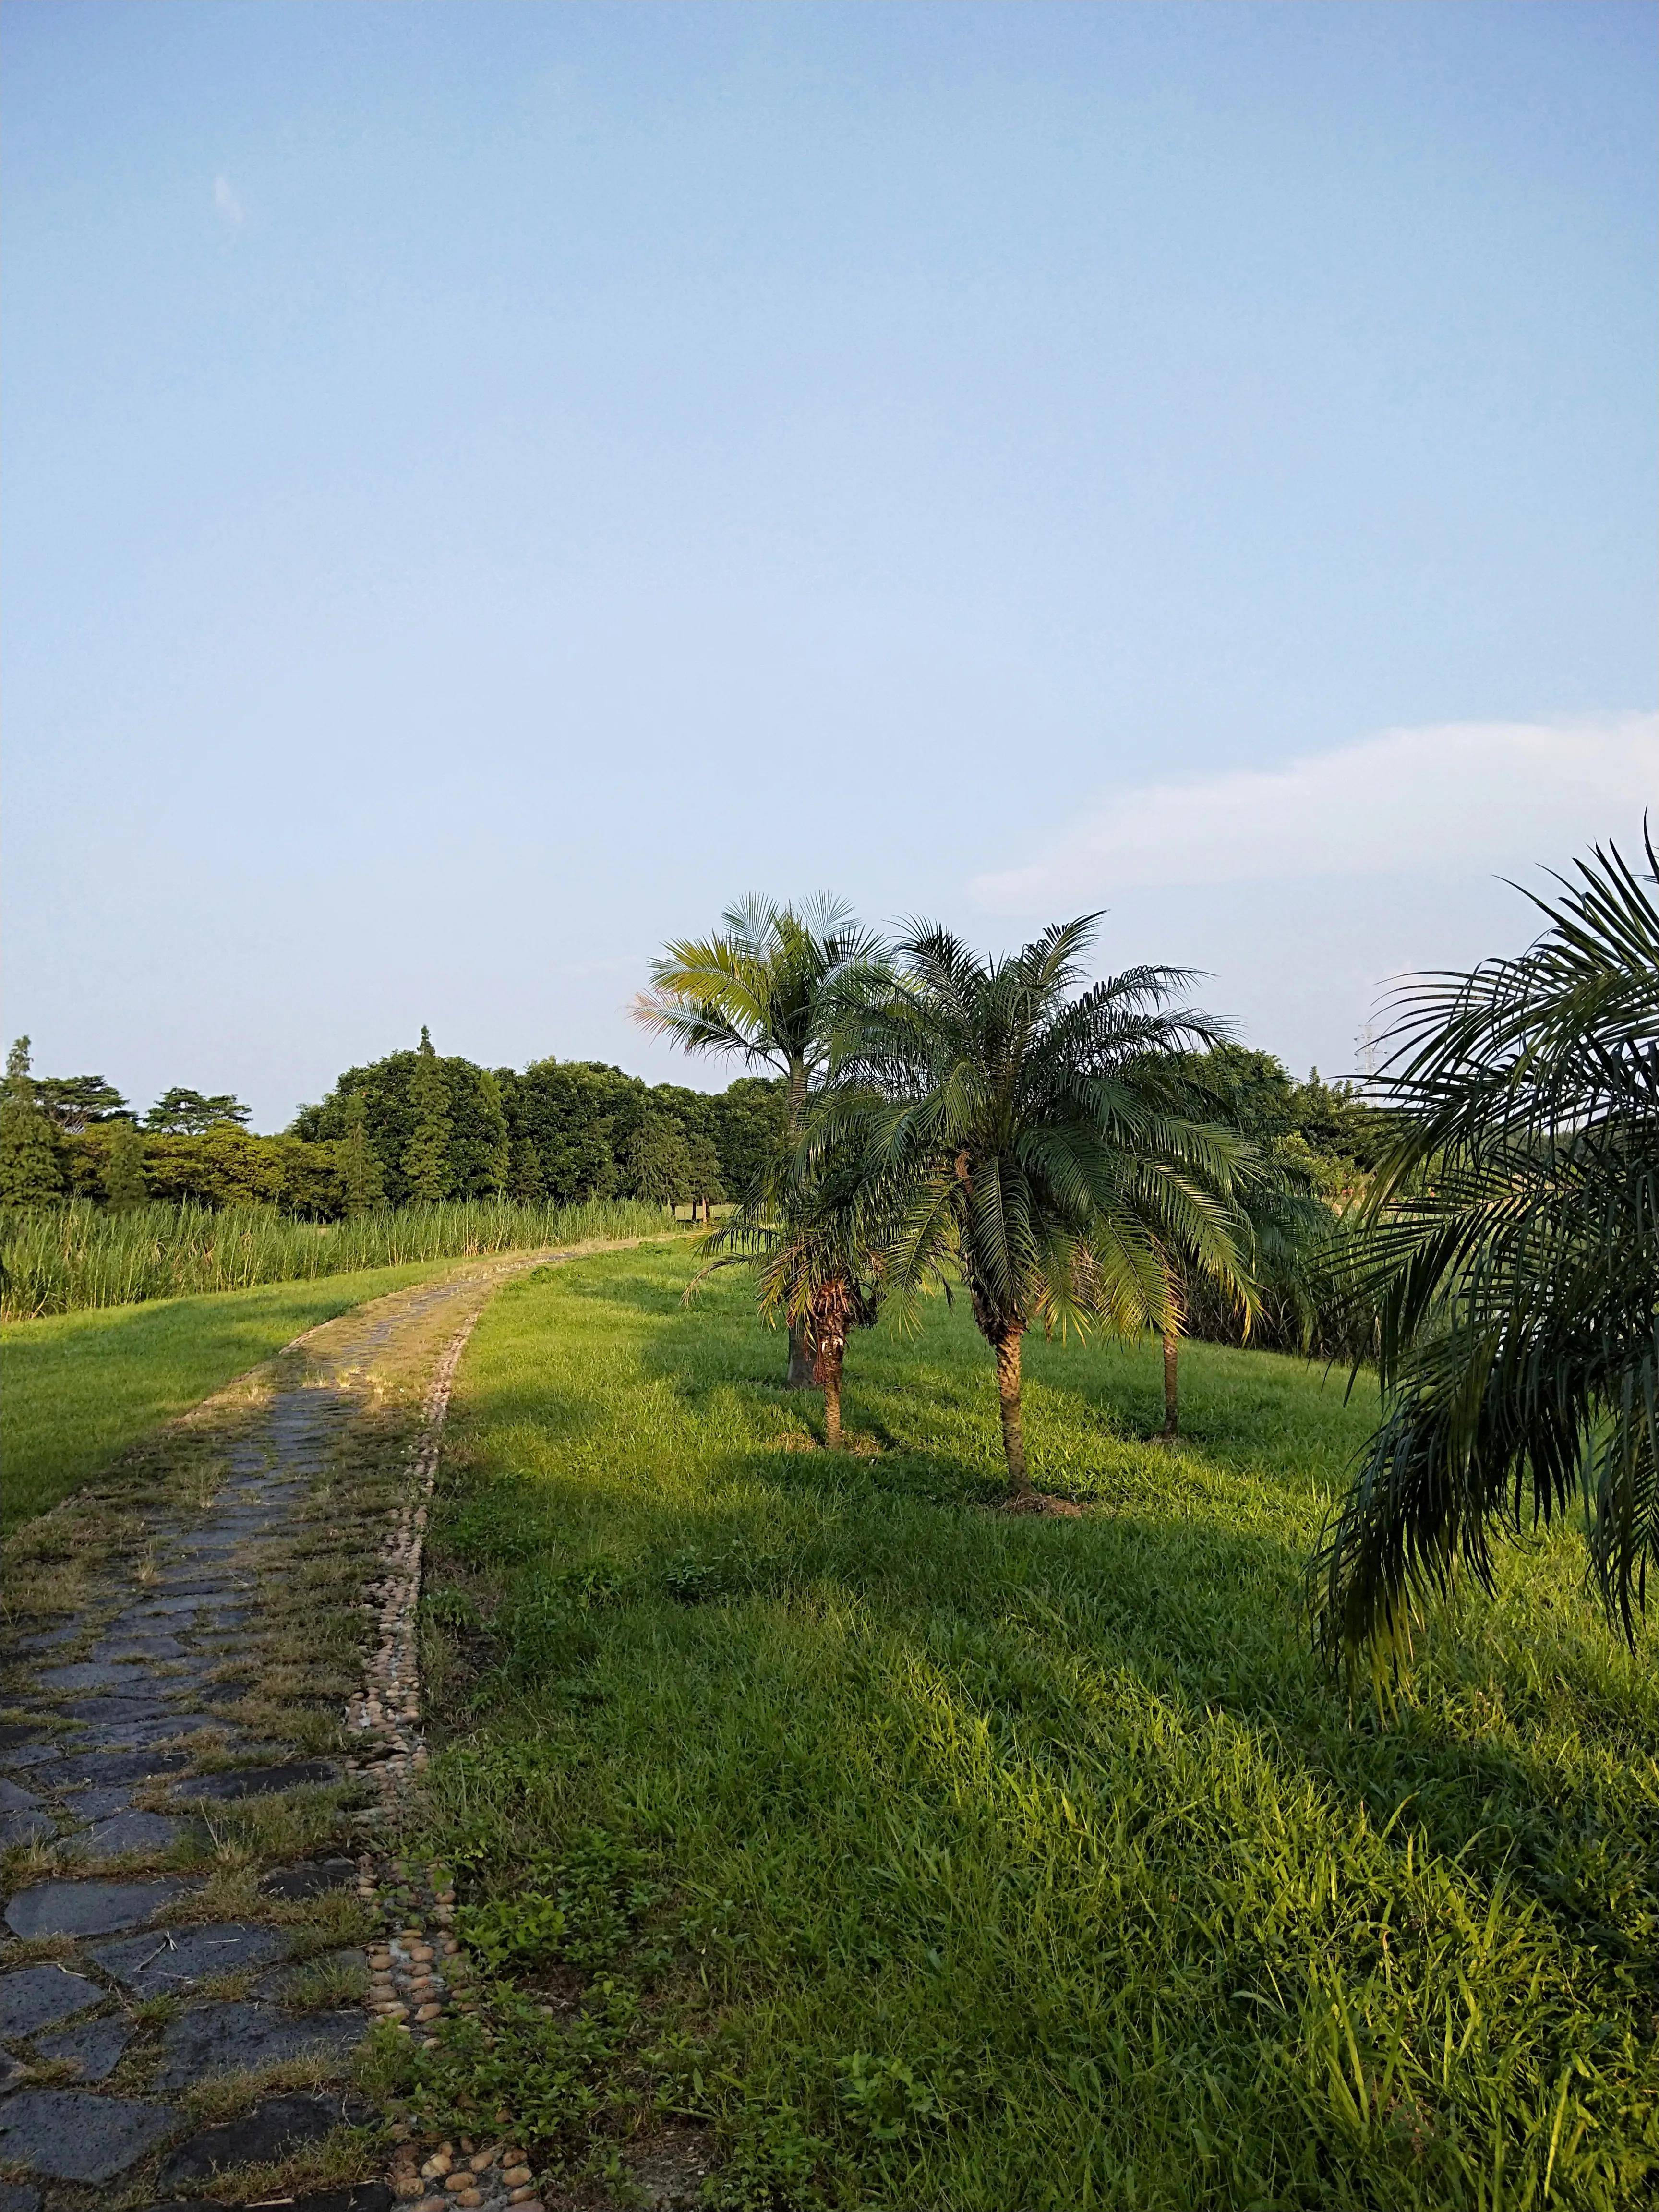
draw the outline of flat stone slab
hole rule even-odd
[[[173,1660],[186,1656],[186,1647],[172,1633],[159,1632],[149,1634],[130,1633],[108,1637],[94,1646],[89,1656],[92,1660],[116,1661],[126,1659]]]
[[[31,2185],[10,2182],[0,2182],[0,2212],[40,2212],[42,2201],[39,2191]]]
[[[69,1699],[56,1710],[70,1717],[106,1726],[120,1723],[140,1723],[161,1717],[163,1710],[156,1696],[119,1697],[109,1696]]]
[[[278,1792],[300,1786],[331,1783],[339,1778],[337,1769],[328,1761],[313,1759],[257,1769],[237,1770],[196,1778],[179,1784],[174,1795],[181,1799],[222,1802]]]
[[[169,2021],[162,2039],[162,2065],[155,2086],[162,2090],[178,2090],[218,2075],[258,2068],[301,2057],[343,2055],[355,2048],[367,2033],[368,2021],[362,2012],[325,2013],[295,2019],[260,2005],[229,2001],[196,2008]]]
[[[159,2179],[162,2188],[209,2179],[216,2172],[243,2164],[276,2162],[303,2147],[320,2141],[348,2118],[344,2100],[337,2096],[297,2094],[268,2098],[240,2119],[204,2130],[179,2147],[165,2162]]]
[[[88,2021],[35,2039],[34,2048],[42,2057],[76,2063],[82,2081],[104,2081],[113,2070],[132,2033],[130,2024],[119,2016]]]
[[[356,1863],[348,1858],[332,1858],[278,1869],[265,1875],[259,1884],[262,1893],[289,1900],[305,1899],[330,1892],[354,1887],[358,1875]]]
[[[186,1833],[185,1824],[175,1817],[129,1808],[99,1822],[88,1830],[69,1839],[78,1852],[96,1861],[135,1855],[148,1855],[168,1849]]]
[[[89,1660],[41,1669],[35,1679],[41,1688],[52,1692],[112,1691],[141,1692],[151,1687],[146,1670],[105,1658]]]
[[[10,1771],[24,1771],[51,1761],[60,1756],[61,1745],[58,1740],[44,1738],[0,1752],[0,1766]]]
[[[69,1798],[67,1809],[76,1818],[82,1820],[105,1820],[112,1814],[131,1809],[131,1785],[89,1788],[77,1792]]]
[[[0,2159],[15,2162],[51,2179],[93,2183],[111,2179],[143,2157],[179,2129],[181,2115],[167,2108],[141,2100],[95,2095],[76,2089],[23,2089],[0,2100]]]
[[[88,2009],[102,2001],[104,1993],[91,1979],[51,1964],[20,1969],[0,1978],[0,2036],[9,2039],[29,2035]]]
[[[187,1892],[188,1885],[174,1879],[135,1882],[54,1880],[36,1884],[15,1894],[5,1907],[4,1922],[15,1936],[27,1939],[60,1936],[87,1936],[110,1934],[139,1927]]]
[[[226,1603],[231,1594],[218,1588],[212,1589],[162,1595],[128,1608],[123,1620],[134,1625],[142,1622],[187,1617],[210,1609],[216,1613],[246,1610],[244,1603]]]
[[[195,1735],[210,1729],[234,1737],[234,1733],[220,1716],[201,1712],[183,1713],[162,1710],[157,1717],[143,1722],[127,1722],[88,1729],[88,1750],[109,1750],[144,1747]]]
[[[21,1812],[40,1809],[40,1800],[33,1792],[15,1783],[0,1778],[0,1813]]]
[[[187,1991],[197,1983],[271,1960],[285,1948],[281,1935],[270,1929],[234,1923],[211,1923],[202,1926],[160,1930],[94,1947],[90,1954],[96,1964],[143,1998]]]
[[[135,1782],[178,1771],[191,1763],[191,1755],[185,1752],[157,1753],[141,1749],[113,1752],[91,1752],[59,1760],[49,1770],[33,1778],[45,1787],[70,1790],[88,1784],[108,1784]]]

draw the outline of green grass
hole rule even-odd
[[[112,1210],[78,1199],[51,1206],[0,1208],[0,1322],[157,1299],[240,1289],[263,1283],[316,1279],[377,1267],[653,1233],[664,1226],[665,1208],[631,1201],[522,1205],[507,1200],[459,1200],[378,1210],[352,1220],[320,1223],[297,1220],[269,1206],[208,1207],[191,1203]]]
[[[46,1510],[103,1469],[148,1431],[185,1410],[306,1330],[374,1297],[445,1272],[450,1262],[434,1261],[217,1294],[82,1311],[0,1326],[0,1388],[3,1389],[3,1479],[0,1490],[5,1530]]]
[[[645,2095],[717,2126],[724,2160],[712,2202],[996,2212],[1124,2208],[1624,2207],[1651,2203],[1659,2162],[1658,1812],[1653,1638],[1632,1658],[1585,1597],[1576,1535],[1510,1555],[1495,1603],[1470,1597],[1430,1624],[1406,1698],[1391,1717],[1343,1698],[1310,1657],[1298,1596],[1309,1547],[1376,1405],[1287,1357],[1194,1346],[1182,1359],[1188,1442],[1173,1452],[1146,1440],[1162,1419],[1158,1355],[1150,1346],[1030,1345],[1027,1425],[1038,1480],[1088,1502],[1081,1519],[1014,1519],[990,1510],[1000,1480],[992,1368],[960,1305],[908,1346],[881,1329],[851,1347],[848,1417],[869,1456],[806,1449],[818,1401],[778,1390],[784,1347],[751,1319],[738,1278],[683,1310],[686,1256],[626,1254],[552,1269],[505,1290],[475,1333],[458,1385],[428,1584],[432,1683],[453,1736],[434,1766],[428,1846],[456,1864],[475,1954],[509,1975],[486,2012],[495,2042],[462,2027],[415,2070],[416,2107],[459,2126],[510,2084],[520,2124],[574,2161],[626,2141]],[[538,2010],[586,1984],[578,2011]]]

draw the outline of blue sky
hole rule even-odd
[[[878,922],[921,911],[1000,946],[1060,914],[1104,906],[1101,964],[1164,957],[1211,970],[1206,1001],[1297,1066],[1346,1069],[1382,978],[1516,947],[1528,933],[1523,902],[1498,878],[1563,864],[1593,836],[1632,842],[1659,775],[1654,656],[1656,15],[1620,0],[925,4],[492,4],[492,0],[7,0],[4,78],[8,1033],[28,1030],[42,1070],[104,1072],[143,1103],[171,1081],[239,1091],[273,1127],[339,1069],[415,1037],[496,1064],[550,1052],[716,1083],[630,1030],[623,1011],[660,939],[708,927],[733,893],[842,891]]]

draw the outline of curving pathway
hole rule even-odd
[[[180,1424],[136,1479],[70,1499],[9,1547],[0,1673],[0,2212],[83,2212],[265,2200],[307,2212],[384,2212],[400,2197],[540,2212],[529,2171],[513,2148],[447,2149],[418,2176],[401,2149],[392,2182],[363,2178],[377,2137],[341,2133],[378,2118],[349,2087],[354,2056],[374,2014],[420,2033],[436,2020],[459,1965],[444,1899],[428,1923],[380,1904],[375,1827],[420,1753],[411,1640],[424,1506],[449,1376],[476,1315],[505,1277],[564,1253],[484,1264],[364,1307],[312,1333]]]

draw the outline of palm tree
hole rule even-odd
[[[652,965],[652,988],[636,1000],[632,1016],[641,1027],[670,1038],[687,1052],[741,1058],[750,1067],[769,1066],[783,1078],[787,1147],[793,1152],[802,1133],[809,1095],[827,1070],[838,985],[859,970],[878,970],[882,948],[842,902],[821,896],[797,908],[750,896],[724,910],[722,932],[705,939],[672,941]],[[792,1321],[787,1386],[809,1388],[816,1378],[799,1322]]]
[[[747,1205],[707,1238],[703,1249],[713,1255],[688,1288],[687,1298],[695,1296],[708,1274],[722,1267],[750,1263],[758,1270],[758,1304],[765,1318],[783,1320],[798,1336],[813,1382],[823,1392],[826,1444],[833,1450],[842,1447],[842,1388],[847,1339],[853,1329],[874,1325],[881,1299],[880,1235],[870,1213],[856,1145],[843,1141],[832,1154],[805,1163],[794,1154],[780,1160]]]
[[[1419,981],[1402,993],[1382,1089],[1401,1120],[1361,1211],[1367,1242],[1358,1248],[1358,1282],[1376,1301],[1386,1412],[1315,1565],[1318,1626],[1328,1650],[1352,1658],[1369,1645],[1375,1662],[1406,1649],[1419,1603],[1466,1570],[1492,1587],[1492,1534],[1547,1522],[1582,1495],[1588,1504],[1593,1571],[1627,1637],[1659,1552],[1659,861],[1645,836],[1648,872],[1638,875],[1611,846],[1579,862],[1555,902],[1534,898],[1549,927],[1522,957]]]
[[[1003,961],[985,961],[943,929],[919,924],[896,949],[901,971],[887,986],[848,993],[840,1051],[848,1082],[864,1085],[846,1108],[830,1092],[817,1118],[828,1135],[881,1097],[864,1157],[866,1183],[896,1224],[884,1253],[884,1279],[908,1304],[927,1280],[964,1283],[977,1326],[994,1352],[1011,1506],[1037,1510],[1022,1431],[1021,1341],[1030,1326],[1163,1332],[1173,1318],[1170,1253],[1248,1302],[1252,1294],[1240,1248],[1246,1234],[1232,1192],[1254,1156],[1240,1138],[1192,1117],[1192,1088],[1170,1056],[1219,1036],[1207,1016],[1169,1004],[1190,979],[1177,969],[1143,967],[1086,987],[1079,964],[1098,917],[1059,925]]]

